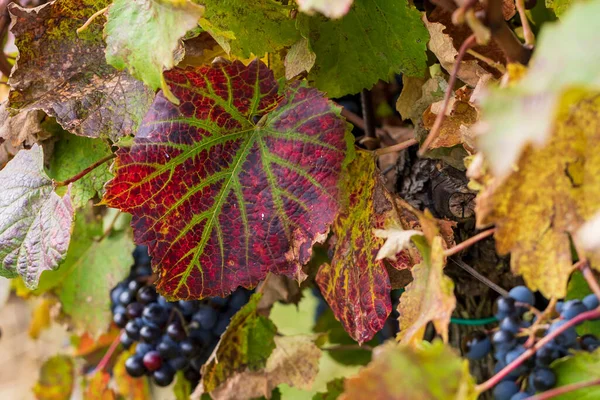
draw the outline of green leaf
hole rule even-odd
[[[482,98],[482,129],[485,133],[478,138],[478,144],[489,162],[494,173],[499,176],[507,173],[513,168],[526,145],[530,143],[539,146],[546,143],[555,124],[555,118],[565,93],[571,88],[595,90],[600,89],[600,48],[597,44],[596,16],[600,14],[600,1],[597,0],[574,5],[559,22],[545,24],[540,34],[536,49],[525,76],[513,85],[505,88],[495,88]]]
[[[553,10],[555,15],[559,18],[571,7],[572,3],[574,3],[574,0],[545,0],[545,3],[546,7]]]
[[[335,400],[343,393],[344,389],[344,378],[337,378],[327,383],[327,392],[319,392],[313,396],[312,400]]]
[[[419,12],[405,0],[356,0],[350,11],[341,20],[331,20],[318,16],[310,17],[303,14],[298,15],[298,24],[303,36],[308,38],[311,48],[316,54],[316,61],[307,78],[318,88],[326,92],[332,98],[358,92],[364,88],[370,88],[379,80],[388,80],[391,74],[400,73],[411,76],[423,76],[426,68],[426,45],[429,38],[428,32],[423,23]]]
[[[251,370],[258,370],[265,367],[267,360],[276,346],[274,338],[276,331],[275,325],[267,318],[258,314],[257,307],[261,294],[254,294],[246,305],[237,313],[233,317],[226,331],[221,338],[216,351],[202,368],[202,380],[205,391],[212,392],[237,372],[241,372],[247,368]]]
[[[63,355],[57,355],[46,360],[42,366],[39,379],[33,388],[33,392],[38,400],[66,400],[70,399],[74,383],[74,363],[71,357]]]
[[[575,271],[571,276],[568,284],[566,300],[575,299],[581,299],[592,292],[581,272]],[[587,320],[575,327],[580,336],[587,334],[592,334],[600,336],[600,321],[595,321]]]
[[[46,291],[51,289],[57,293],[62,304],[63,311],[70,316],[73,324],[77,329],[86,331],[93,335],[97,335],[107,328],[111,320],[110,299],[108,295],[110,289],[127,276],[134,261],[132,254],[134,245],[127,232],[117,232],[109,235],[99,240],[103,234],[101,219],[95,215],[92,207],[88,206],[80,211],[77,215],[73,237],[66,260],[57,271],[47,272],[42,276],[39,291]]]
[[[204,8],[187,0],[144,0],[140,1],[122,0],[115,0],[109,10],[107,21],[105,27],[106,45],[106,61],[119,70],[127,68],[133,76],[141,80],[153,89],[162,88],[165,95],[170,101],[179,104],[177,100],[170,91],[163,77],[163,69],[169,70],[175,66],[174,53],[180,43],[181,38],[190,30],[196,27]]]
[[[266,53],[271,53],[293,44],[301,37],[296,29],[294,20],[289,16],[293,6],[285,6],[273,0],[197,0],[206,7],[205,15],[200,24],[207,31],[221,44],[224,41],[234,55],[248,58],[253,54],[261,58]]]
[[[440,340],[436,340],[432,343],[422,341],[415,346],[399,345],[394,342],[389,342],[378,349],[373,360],[367,367],[362,369],[357,376],[346,379],[343,399],[348,400],[381,399],[392,400],[413,400],[418,399],[441,400],[475,400],[477,396],[474,378],[470,375],[468,361],[460,358],[453,349],[444,345]]]
[[[46,175],[43,165],[43,149],[36,144],[29,150],[21,150],[0,172],[0,276],[12,278],[20,275],[29,289],[36,289],[42,272],[56,269],[59,263],[65,258],[71,237],[74,209],[68,192],[62,198],[55,193],[52,180]]]
[[[94,139],[72,135],[61,129],[55,136],[58,140],[54,147],[53,154],[48,172],[49,176],[58,181],[63,181],[72,177],[97,161],[111,153],[110,148],[106,142],[100,139]],[[80,208],[86,205],[88,201],[102,191],[104,184],[113,176],[109,171],[109,162],[98,167],[82,178],[72,184],[71,189],[71,196],[73,203],[76,208]],[[62,194],[66,190],[57,190],[57,194]]]
[[[176,400],[189,400],[192,390],[191,382],[186,379],[184,375],[183,371],[178,371],[175,377],[175,383],[173,387],[174,394]]]
[[[572,357],[568,357],[558,360],[552,364],[552,368],[557,376],[557,380],[556,387],[582,382],[585,382],[600,379],[600,348],[593,353],[583,352],[577,352]],[[600,398],[600,386],[597,385],[562,394],[562,396],[556,398],[562,400],[594,400]]]
[[[75,134],[90,137],[107,137],[114,141],[122,136],[134,133],[155,94],[126,72],[119,72],[105,62],[105,46],[102,35],[104,17],[97,18],[79,34],[75,33],[94,13],[106,7],[111,2],[107,0],[56,0],[35,8],[22,8],[13,3],[8,6],[12,17],[11,31],[15,36],[15,44],[19,51],[18,61],[13,69],[9,82],[12,89],[9,96],[9,107],[25,111],[42,110],[54,117],[63,128]]]

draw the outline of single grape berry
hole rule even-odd
[[[119,297],[119,304],[123,305],[125,307],[131,303],[135,298],[135,295],[131,291],[127,289],[122,292]]]
[[[139,290],[137,294],[137,301],[143,304],[148,304],[156,301],[158,297],[158,295],[154,287],[150,286],[145,286]]]
[[[576,343],[577,339],[577,333],[574,327],[570,327],[564,331],[560,334],[554,338],[554,343],[560,346],[571,347]],[[547,334],[550,334],[555,331],[563,325],[566,324],[566,320],[559,320],[552,323],[548,329]]]
[[[150,344],[142,342],[139,342],[136,346],[135,352],[137,356],[143,357],[144,355],[150,351],[154,350],[154,347]]]
[[[530,378],[530,382],[533,387],[536,391],[545,391],[550,389],[555,386],[556,382],[556,375],[551,369],[547,368],[536,368],[532,373]]]
[[[128,318],[126,314],[124,313],[117,313],[113,315],[113,322],[120,328],[124,328],[128,321]]]
[[[142,318],[146,321],[150,323],[155,324],[159,326],[163,326],[167,321],[169,316],[166,309],[157,303],[147,304],[143,311]]]
[[[118,304],[119,302],[120,295],[127,289],[127,285],[123,282],[121,282],[118,284],[112,289],[110,293],[111,303],[114,305]]]
[[[161,368],[153,372],[152,377],[157,386],[164,387],[170,385],[174,379],[175,373],[168,364],[164,364]]]
[[[131,294],[137,293],[137,292],[143,285],[142,283],[136,280],[131,280],[128,285],[128,289],[133,293]]]
[[[517,310],[515,304],[515,300],[510,297],[501,297],[496,300],[497,307],[497,311],[495,315],[497,319],[501,320],[509,316],[517,316]]]
[[[198,354],[200,350],[199,346],[193,340],[189,339],[184,339],[184,340],[179,343],[181,344],[179,344],[182,355],[190,359],[198,355]]]
[[[591,352],[595,351],[600,345],[600,342],[596,336],[591,334],[586,334],[580,338],[580,344],[582,349],[586,351]]]
[[[525,286],[517,286],[513,288],[509,291],[508,296],[514,299],[515,301],[533,306],[535,301],[535,297],[531,290]]]
[[[565,320],[569,320],[584,312],[588,311],[587,307],[579,300],[568,300],[565,304],[560,314],[561,318]]]
[[[142,319],[138,318],[134,320],[130,320],[125,326],[125,331],[128,336],[133,340],[137,341],[140,340],[140,331],[142,324],[141,325],[141,320]]]
[[[597,296],[594,294],[588,294],[582,301],[583,303],[589,311],[594,310],[600,306],[600,303]]]
[[[180,322],[171,322],[167,327],[166,331],[168,336],[170,337],[174,340],[179,341],[185,339],[187,336],[185,329],[183,327]]]
[[[133,344],[134,342],[134,340],[129,337],[126,333],[127,332],[123,332],[120,336],[120,343],[126,350],[130,348]]]
[[[144,355],[143,360],[144,367],[149,371],[153,371],[157,370],[161,367],[162,363],[162,359],[160,355],[157,351],[150,351]]]
[[[510,400],[512,396],[519,392],[519,388],[514,381],[502,381],[495,387],[493,391],[493,395],[495,400]]]
[[[488,336],[484,333],[480,331],[474,331],[465,336],[462,343],[462,347],[463,351],[467,358],[472,360],[476,360],[480,359],[484,357],[491,351],[492,347],[491,342]]]
[[[216,310],[208,306],[204,306],[199,309],[192,317],[192,321],[194,321],[198,323],[200,327],[205,328],[203,329],[209,330],[213,328],[217,322],[218,316]]]
[[[135,378],[140,377],[144,375],[146,371],[141,357],[135,355],[128,358],[125,362],[125,368],[127,372],[130,376]]]
[[[235,291],[230,297],[228,307],[236,311],[242,308],[248,301],[249,297],[248,292],[247,294],[245,290],[239,290]]]
[[[188,367],[188,361],[185,357],[181,356],[169,360],[168,363],[170,367],[174,370],[178,371],[184,369],[187,365]]]
[[[536,366],[542,367],[546,367],[550,365],[555,359],[559,358],[559,353],[557,348],[551,343],[544,346],[537,351],[535,356],[535,360]]]
[[[497,330],[492,337],[492,342],[497,350],[509,350],[513,348],[516,344],[516,340],[513,334],[509,332],[502,330]]]
[[[144,325],[140,330],[140,336],[145,342],[150,343],[155,343],[159,339],[161,335],[161,331],[158,327],[151,325]]]
[[[129,304],[126,309],[127,315],[130,319],[138,318],[142,316],[142,313],[144,309],[144,305],[138,302],[132,302],[134,303]]]
[[[508,316],[501,321],[499,327],[501,330],[509,332],[513,334],[517,334],[519,331],[521,327],[521,323],[519,319],[513,316]]]
[[[163,336],[160,342],[157,346],[157,350],[160,355],[164,358],[169,359],[177,357],[179,354],[179,348],[176,342],[172,340],[169,336]]]

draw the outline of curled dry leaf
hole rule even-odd
[[[475,389],[475,379],[470,375],[468,361],[463,359],[452,349],[444,344],[439,339],[432,343],[426,342],[420,342],[415,346],[398,345],[392,341],[378,347],[374,352],[372,362],[355,376],[346,379],[344,392],[338,399],[343,400],[385,399],[390,400],[415,400],[419,399],[444,400],[475,400],[478,395]]]
[[[291,46],[286,55],[285,60],[285,77],[289,80],[302,73],[310,71],[314,65],[316,60],[316,55],[310,48],[308,40],[305,38],[301,38],[300,40]]]
[[[321,351],[315,343],[316,337],[303,335],[278,337],[273,338],[276,346],[268,359],[264,368],[256,371],[247,370],[239,373],[230,378],[223,384],[210,392],[211,398],[215,400],[237,400],[258,398],[263,396],[269,398],[272,392],[278,385],[283,384],[305,390],[310,390],[318,372]]]
[[[380,260],[387,258],[393,261],[397,261],[396,255],[409,247],[411,238],[415,235],[423,235],[422,232],[415,230],[405,230],[400,227],[391,227],[384,229],[374,229],[373,231],[375,236],[386,240],[384,244],[377,253],[376,260]]]
[[[40,110],[35,110],[18,112],[13,116],[7,107],[7,103],[3,103],[0,107],[0,137],[10,143],[10,145],[16,148],[24,144],[29,146],[49,138],[52,134],[41,127],[41,123],[46,114]]]
[[[103,0],[92,3],[83,0],[53,1],[36,8],[22,8],[13,3],[8,6],[13,19],[11,30],[15,36],[15,44],[20,52],[9,81],[12,88],[9,97],[9,107],[23,112],[42,110],[54,117],[67,130],[75,134],[91,137],[107,137],[117,141],[119,137],[133,133],[153,98],[153,92],[145,88],[143,84],[124,72],[120,72],[106,64],[104,56],[105,45],[102,36],[103,19],[98,17],[81,35],[76,35],[76,29],[83,25],[92,14],[108,5],[109,1]]]

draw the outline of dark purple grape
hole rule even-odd
[[[207,306],[203,306],[192,316],[192,320],[198,323],[200,327],[206,330],[209,330],[213,328],[217,322],[218,316],[217,312],[214,308]]]
[[[228,302],[228,298],[217,297],[213,297],[209,299],[209,302],[213,305],[217,307],[222,308],[226,306]]]
[[[236,311],[242,308],[248,301],[249,297],[247,293],[244,290],[238,289],[231,296],[228,304],[229,308],[234,310]]]
[[[115,305],[119,304],[119,300],[120,296],[127,288],[127,284],[123,282],[120,282],[112,289],[110,293],[111,302],[114,306]]]
[[[164,364],[161,368],[153,372],[152,377],[157,386],[164,387],[169,385],[174,381],[175,372],[168,364]]]
[[[136,294],[139,289],[144,286],[143,283],[136,280],[131,280],[128,285],[128,289],[133,293],[131,294]]]
[[[535,357],[535,362],[537,366],[541,367],[545,367],[550,365],[555,359],[559,358],[559,352],[557,348],[551,343],[544,346],[537,351]]]
[[[521,325],[521,323],[519,319],[513,316],[508,316],[501,321],[499,327],[501,330],[509,332],[513,334],[517,334],[519,332]]]
[[[463,351],[468,359],[475,360],[480,359],[484,357],[491,351],[492,347],[489,337],[484,333],[480,331],[474,331],[465,336],[462,343],[462,347]]]
[[[124,313],[117,313],[113,315],[113,321],[117,327],[122,328],[127,324],[128,320],[128,318],[126,314]]]
[[[168,325],[166,330],[167,334],[170,337],[174,340],[179,341],[185,339],[187,336],[186,332],[181,323],[176,321],[177,322],[173,322]]]
[[[214,334],[210,331],[205,330],[198,327],[194,327],[194,323],[189,325],[194,328],[189,330],[189,337],[195,340],[203,346],[209,346],[213,342],[215,338]]]
[[[515,346],[517,342],[513,334],[509,332],[502,330],[497,330],[492,337],[492,342],[497,350],[510,350]]]
[[[150,264],[151,260],[150,256],[149,255],[148,247],[144,245],[137,245],[135,249],[134,250],[133,255],[135,262],[136,265],[145,264]]]
[[[179,345],[182,355],[189,359],[190,359],[198,355],[200,351],[200,348],[196,342],[188,338],[181,341]]]
[[[168,363],[171,368],[176,371],[184,369],[189,364],[188,360],[185,357],[181,356],[169,360]]]
[[[529,382],[536,391],[545,391],[550,389],[554,387],[556,383],[556,375],[551,369],[547,368],[535,368],[530,377]]]
[[[535,297],[531,290],[527,287],[520,285],[522,286],[517,286],[513,288],[509,291],[508,296],[518,302],[528,304],[533,306],[535,301]]]
[[[144,305],[138,302],[133,302],[127,306],[127,316],[132,319],[141,317],[144,309]]]
[[[158,299],[158,295],[154,287],[150,286],[145,286],[139,290],[137,294],[137,298],[138,302],[139,302],[146,305],[154,302]]]
[[[127,372],[130,376],[135,378],[143,376],[146,372],[143,361],[142,362],[142,357],[135,355],[128,358],[125,363],[125,368]]]
[[[140,335],[141,339],[148,343],[153,343],[157,342],[160,338],[161,336],[161,332],[160,328],[157,327],[152,325],[143,325],[140,330]]]
[[[509,316],[517,316],[517,309],[515,305],[515,300],[510,297],[501,297],[496,300],[497,307],[497,311],[495,315],[497,319],[501,320]]]
[[[197,311],[198,307],[198,303],[195,301],[179,301],[177,305],[180,310],[186,319],[189,318]]]
[[[134,293],[127,289],[122,292],[119,297],[119,304],[123,305],[125,307],[134,301],[135,297]]]
[[[510,400],[523,400],[529,398],[530,396],[528,393],[524,392],[518,392],[511,397]]]
[[[160,342],[157,346],[157,350],[161,356],[167,359],[175,358],[180,355],[179,348],[178,344],[169,337],[164,335],[163,336]]]
[[[496,385],[493,391],[494,399],[497,400],[510,400],[512,396],[519,392],[519,388],[517,384],[513,381],[503,381]]]
[[[594,294],[588,294],[582,301],[582,302],[586,307],[589,311],[594,310],[600,306],[600,303],[597,296]]]
[[[191,382],[195,382],[199,380],[200,379],[200,375],[199,371],[194,369],[191,367],[189,368],[187,368],[184,372],[184,376],[187,380]]]
[[[577,335],[576,331],[574,327],[570,327],[554,338],[554,343],[560,346],[570,347],[576,344],[577,339]],[[552,323],[549,328],[546,334],[550,334],[559,328],[567,322],[564,320],[559,320]]]
[[[226,330],[229,324],[230,320],[230,318],[225,315],[222,314],[217,322],[215,326],[212,330],[213,334],[214,334],[218,337],[220,337]]]
[[[144,321],[159,326],[163,326],[167,321],[169,317],[167,310],[162,306],[157,303],[153,303],[146,306],[143,311],[142,317]]]
[[[144,355],[143,360],[144,367],[149,371],[153,371],[157,370],[161,367],[162,363],[162,359],[160,355],[157,351],[150,351]]]
[[[130,320],[125,326],[125,331],[128,336],[133,340],[138,341],[140,340],[140,330],[142,325],[141,320],[142,319],[138,318],[134,320]]]
[[[560,314],[561,318],[565,320],[569,320],[584,312],[588,311],[587,307],[579,300],[570,300],[565,303]]]
[[[582,349],[586,351],[591,352],[595,351],[600,345],[600,342],[596,336],[591,334],[585,334],[587,335],[583,335],[580,339],[580,344]]]
[[[120,343],[123,347],[123,348],[127,350],[133,345],[134,341],[134,340],[129,337],[126,333],[127,332],[123,332],[120,336]]]

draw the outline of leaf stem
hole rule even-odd
[[[559,327],[555,330],[539,340],[535,345],[528,349],[516,359],[501,370],[495,375],[481,384],[476,386],[476,392],[481,393],[487,391],[503,380],[508,375],[522,364],[526,360],[532,356],[538,350],[568,329],[584,321],[592,319],[600,318],[600,310],[591,310],[578,315]]]
[[[588,261],[584,259],[584,260],[580,261],[581,265],[579,267],[590,288],[596,296],[600,299],[600,286],[595,278],[591,269]]]
[[[590,381],[578,382],[571,384],[558,387],[528,398],[527,400],[545,400],[550,399],[557,396],[591,386],[600,385],[600,379],[596,379]]]
[[[87,29],[92,22],[98,17],[103,14],[107,11],[109,7],[108,6],[93,14],[83,25],[76,30],[77,35],[86,29]]]
[[[375,156],[379,156],[390,153],[397,152],[401,151],[416,144],[418,144],[417,140],[413,138],[414,139],[409,139],[391,146],[386,147],[375,150]]]
[[[505,74],[506,73],[506,69],[504,65],[495,61],[494,60],[483,55],[471,49],[470,49],[466,51],[470,55],[489,65],[490,67],[494,68],[500,72],[501,74]]]
[[[113,153],[99,160],[82,171],[74,176],[64,181],[54,182],[54,186],[57,187],[66,186],[82,178],[96,168],[108,161],[116,157],[117,156]]]
[[[124,330],[121,330],[115,338],[98,364],[91,374],[92,375],[96,373],[105,369],[109,362],[112,356],[120,343],[120,337]]]
[[[527,66],[533,50],[528,46],[523,45],[505,21],[502,9],[503,5],[503,0],[488,0],[486,12],[487,24],[495,41],[503,51],[506,57],[509,62],[518,62]]]
[[[365,129],[364,128],[365,135],[360,142],[362,144],[369,150],[373,150],[377,148],[379,144],[379,141],[376,136],[375,131],[375,116],[372,99],[371,92],[364,88],[361,92],[361,104],[363,113],[363,117]]]
[[[419,150],[418,154],[421,156],[426,152],[428,148],[439,135],[440,131],[441,125],[445,117],[446,113],[451,97],[454,92],[454,86],[456,82],[459,69],[463,58],[468,50],[476,44],[476,36],[472,33],[463,43],[460,48],[455,60],[446,91],[442,107],[440,111],[437,115],[433,126],[429,133],[429,134]]]
[[[444,256],[449,257],[458,253],[474,244],[483,239],[494,234],[496,228],[490,228],[485,230],[470,238],[458,244],[451,248],[444,251]]]
[[[525,44],[532,47],[535,43],[535,37],[531,29],[526,13],[524,2],[524,0],[515,0],[516,7],[519,14],[520,19],[523,31],[524,38],[525,40]]]

